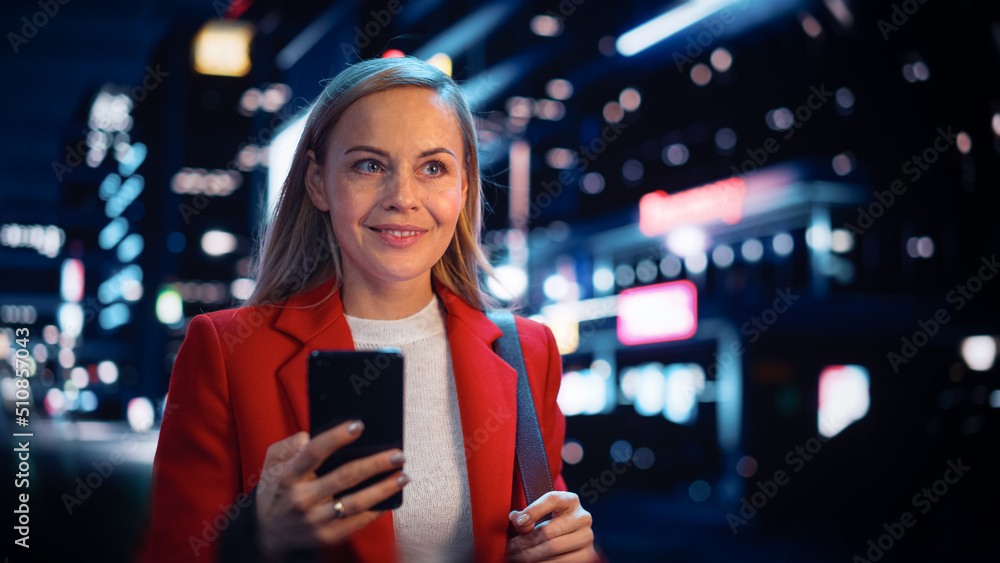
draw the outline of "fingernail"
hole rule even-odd
[[[524,525],[528,523],[529,519],[529,515],[526,513],[524,513],[516,519],[516,523],[519,525]]]
[[[390,462],[394,465],[402,465],[405,461],[405,455],[403,452],[399,452],[390,457]]]
[[[363,430],[364,426],[363,422],[359,420],[356,420],[350,424],[347,429],[348,433],[353,434],[359,434]]]
[[[397,484],[401,487],[406,485],[410,480],[409,476],[408,475],[404,473],[404,474],[400,475],[397,480]]]

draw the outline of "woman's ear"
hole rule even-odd
[[[322,169],[316,160],[314,151],[310,149],[305,153],[308,159],[305,177],[306,190],[310,198],[315,206],[322,211],[329,211],[330,206],[325,189]]]

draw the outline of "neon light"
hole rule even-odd
[[[619,37],[615,44],[617,49],[623,56],[632,56],[688,27],[734,3],[736,0],[692,0],[657,17],[631,30]]]
[[[246,76],[252,67],[249,51],[255,29],[252,23],[245,21],[209,21],[195,35],[192,48],[194,55],[194,70],[200,74],[237,77]]]
[[[989,371],[994,365],[997,353],[997,344],[994,337],[986,335],[968,337],[963,340],[961,346],[961,352],[963,359],[968,367],[972,370],[979,371]]]
[[[571,371],[563,374],[557,400],[560,409],[565,416],[573,416],[583,414],[589,415],[598,414],[613,407],[609,400],[606,379],[588,369],[578,371]]]
[[[60,251],[65,241],[65,232],[60,228],[54,225],[25,225],[14,223],[0,224],[0,246],[15,248],[33,248],[40,254],[52,258],[56,257]]]
[[[717,182],[694,188],[672,195],[660,190],[644,195],[639,202],[640,217],[639,222],[640,231],[648,237],[664,233],[680,225],[699,224],[720,220],[728,224],[735,224],[742,218],[744,201],[746,193],[746,182],[740,178],[731,178]]]
[[[626,345],[630,345],[686,339],[692,337],[697,329],[697,289],[688,279],[625,290],[618,295],[618,319],[617,332],[619,340]]]
[[[83,262],[78,259],[71,258],[64,260],[62,265],[60,289],[63,300],[70,302],[77,303],[81,302],[84,294],[84,283],[85,275]]]
[[[294,155],[307,121],[308,113],[304,113],[297,116],[285,124],[268,147],[267,216],[272,219],[276,210],[276,206],[281,194],[285,180],[290,170]]]
[[[705,388],[706,378],[703,370],[698,364],[671,364],[664,369],[665,387],[665,400],[663,414],[669,421],[682,425],[692,425],[698,417],[698,398]]]
[[[637,376],[634,406],[636,412],[643,416],[654,416],[661,413],[664,407],[666,382],[662,370],[662,365],[654,362],[639,367],[635,372]]]
[[[820,375],[818,401],[818,430],[823,436],[833,437],[853,423],[866,415],[870,407],[869,376],[867,369],[856,365],[837,365],[824,368]]]

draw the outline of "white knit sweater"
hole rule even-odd
[[[404,451],[406,455],[404,470],[412,479],[404,489],[402,506],[393,512],[394,533],[401,563],[434,563],[468,561],[472,559],[473,539],[470,497],[459,407],[446,327],[447,312],[435,294],[430,303],[414,315],[398,320],[373,320],[345,315],[357,350],[373,350],[383,347],[400,347],[404,360]]]

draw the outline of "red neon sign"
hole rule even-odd
[[[695,188],[672,195],[660,190],[646,194],[640,199],[639,206],[640,215],[639,222],[640,231],[648,237],[664,233],[680,225],[705,223],[715,220],[721,220],[728,224],[736,224],[742,217],[744,200],[746,192],[746,182],[740,178],[731,178]]]
[[[626,345],[631,345],[687,339],[693,336],[697,329],[697,290],[694,284],[687,280],[681,280],[625,290],[617,296],[617,313],[618,317],[617,332],[619,340]]]

